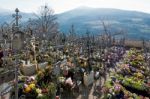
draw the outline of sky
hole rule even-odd
[[[60,13],[71,10],[72,9],[79,7],[88,6],[86,7],[101,8],[114,8],[126,10],[130,10],[139,11],[143,12],[150,13],[150,0],[0,0],[0,8],[12,10],[16,9],[14,8],[20,8],[18,9],[22,12],[38,12],[38,8],[43,5],[47,4],[49,6],[53,9],[54,9],[55,13]]]

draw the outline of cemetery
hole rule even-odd
[[[5,33],[0,43],[0,99],[92,99],[92,98],[87,98],[91,96],[90,95],[97,98],[93,98],[94,99],[149,99],[150,95],[150,57],[148,44],[149,42],[144,41],[140,42],[140,45],[131,46],[123,37],[119,39],[114,36],[107,33],[107,30],[102,36],[96,36],[90,35],[89,31],[83,37],[79,37],[74,34],[73,25],[69,35],[63,36],[63,34],[53,33],[49,35],[48,33],[53,32],[47,29],[41,27],[35,27],[39,29],[37,34],[33,26],[30,24],[34,22],[29,22],[29,28],[25,29],[21,29],[19,26],[18,20],[20,20],[21,16],[17,7],[13,16],[14,16],[16,22],[13,31],[9,31],[13,35],[8,35]],[[47,10],[47,6],[45,6],[44,10]]]

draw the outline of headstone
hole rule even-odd
[[[91,71],[90,74],[88,74],[84,73],[84,85],[87,86],[91,85],[94,81],[94,71]]]
[[[44,62],[39,64],[38,63],[38,67],[41,69],[45,69],[48,64],[48,62]]]
[[[13,48],[13,49],[18,50],[23,49],[21,48],[25,48],[24,47],[25,36],[23,32],[19,31],[15,33],[14,32],[14,37],[12,42]]]
[[[58,65],[57,64],[54,68],[54,75],[58,76],[60,73],[60,66]]]
[[[23,65],[21,69],[21,70],[23,74],[23,75],[28,76],[34,75],[36,72],[36,66],[35,65],[37,64],[31,64],[27,65]]]
[[[53,71],[54,75],[58,76],[60,73],[60,71],[61,67],[60,69],[61,62],[60,61],[58,62],[54,65]]]

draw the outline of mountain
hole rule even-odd
[[[83,7],[79,7],[81,8],[74,9],[70,11],[62,13],[58,15],[58,22],[60,26],[60,30],[65,33],[69,33],[68,32],[72,24],[74,25],[76,32],[76,33],[81,34],[85,33],[87,30],[91,32],[91,33],[98,34],[103,33],[104,31],[102,24],[102,20],[103,21],[108,25],[108,30],[110,30],[112,32],[116,32],[122,30],[122,29],[127,32],[126,36],[129,38],[134,39],[140,39],[144,38],[146,39],[150,39],[150,14],[145,13],[141,12],[133,11],[129,11],[116,9],[104,8],[95,8]]]
[[[75,32],[80,35],[85,34],[87,30],[90,31],[91,34],[99,34],[104,32],[103,26],[102,25],[102,21],[106,23],[107,26],[108,24],[108,31],[110,31],[114,33],[120,31],[120,30],[124,30],[126,33],[126,37],[130,38],[131,39],[140,39],[144,38],[149,40],[150,38],[150,14],[141,12],[133,11],[121,10],[117,9],[105,8],[96,8],[84,7],[80,7],[60,14],[57,14],[57,22],[59,23],[60,31],[64,33],[69,33],[69,28],[70,30],[72,23],[74,26]],[[2,24],[5,22],[11,23],[10,22],[15,18],[12,18],[12,13],[13,15],[14,11],[10,11],[3,9],[0,8],[0,24]],[[35,18],[35,16],[31,13],[25,13],[21,12],[20,15],[22,16],[21,21],[21,22],[25,22],[30,18]]]
[[[1,8],[0,6],[0,14],[3,14],[4,15],[8,13],[11,13],[11,11],[7,9]]]
[[[11,11],[6,9],[0,8],[0,25],[6,22],[9,23],[13,22],[14,20],[13,16],[11,15],[15,14],[15,11]],[[19,15],[21,15],[21,20],[18,21],[23,22],[29,21],[27,20],[30,18],[35,18],[33,15],[33,13],[28,13],[20,12]]]

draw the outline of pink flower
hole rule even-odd
[[[35,77],[31,76],[29,79],[32,81],[36,80],[35,79]]]
[[[73,84],[72,79],[69,77],[66,81],[65,83],[71,85],[72,87]]]
[[[120,91],[121,90],[121,86],[119,85],[115,85],[115,87],[114,87],[116,91]]]
[[[26,84],[24,84],[24,88],[27,88],[29,86]]]

